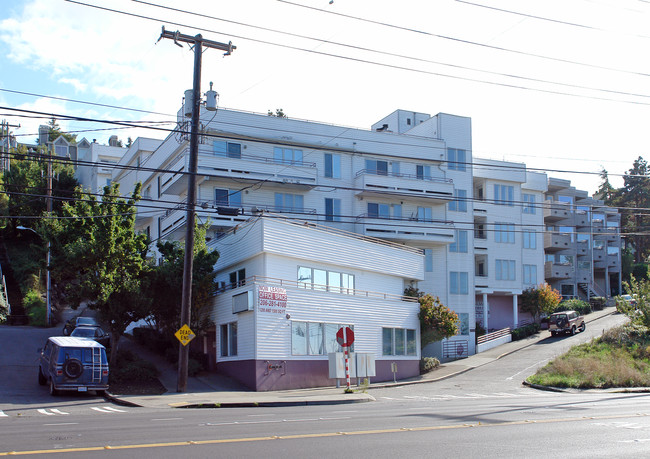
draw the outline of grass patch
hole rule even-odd
[[[584,344],[576,346],[563,355],[554,360],[527,379],[528,383],[555,387],[570,388],[650,387],[650,332],[647,328],[634,325],[625,325],[608,331],[601,337]]]

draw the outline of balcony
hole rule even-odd
[[[575,213],[575,215],[574,222],[576,227],[588,227],[590,226],[590,222],[588,213],[584,211],[579,211]]]
[[[357,216],[356,220],[357,232],[364,235],[379,238],[386,239],[400,243],[417,243],[423,245],[433,246],[438,245],[446,245],[454,241],[454,227],[453,223],[442,221],[421,221],[410,219],[399,219],[381,218],[365,214]]]
[[[555,263],[551,261],[546,261],[544,267],[544,276],[546,280],[554,280],[567,279],[571,278],[574,272],[574,267],[570,265],[564,264]]]
[[[224,209],[220,204],[214,201],[204,201],[197,203],[196,209],[196,215],[199,220],[204,221],[209,218],[213,227],[223,227],[230,228],[244,222],[252,216],[257,215],[261,212],[271,212],[276,213],[291,219],[316,218],[316,209],[310,208],[290,208],[258,204],[257,205],[248,203],[239,208],[239,214],[235,215],[226,215],[225,212],[219,213],[219,209]],[[160,220],[161,237],[176,239],[184,235],[187,210],[185,203],[181,203],[174,208],[167,210]],[[226,208],[234,210],[235,208]]]
[[[548,232],[544,234],[544,250],[547,252],[556,252],[562,250],[568,249],[572,247],[571,234],[553,233],[548,233]]]
[[[220,156],[214,155],[209,148],[199,148],[197,175],[213,178],[225,178],[238,181],[245,180],[281,183],[290,186],[292,185],[299,189],[309,189],[317,185],[317,169],[315,163],[300,161],[284,161],[273,158],[243,154],[233,157]],[[186,173],[189,169],[189,148],[185,148],[166,169],[170,171],[160,175],[160,183],[161,193],[178,195],[186,191],[187,187]]]
[[[589,241],[585,240],[581,240],[583,241],[577,241],[576,246],[576,251],[578,256],[585,256],[590,254],[589,249]]]
[[[572,214],[570,204],[566,203],[562,203],[554,202],[553,203],[547,202],[544,207],[543,211],[544,221],[547,222],[555,222],[569,218]]]
[[[393,173],[389,172],[379,173],[373,170],[363,169],[356,173],[354,184],[356,188],[362,190],[356,195],[366,197],[386,197],[386,195],[395,195],[401,198],[408,198],[423,199],[430,203],[432,199],[441,203],[445,203],[454,199],[454,187],[451,179],[447,179],[443,177],[430,177],[424,178],[409,174]]]

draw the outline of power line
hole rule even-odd
[[[420,62],[434,64],[463,70],[467,70],[504,77],[523,80],[539,83],[550,84],[578,89],[584,89],[614,94],[646,98],[650,98],[650,95],[585,86],[541,79],[506,73],[498,72],[442,62],[395,53],[328,40],[308,36],[271,28],[229,20],[209,15],[152,3],[141,0],[131,0],[134,2],[150,6],[168,10],[238,25],[304,39],[316,41],[326,44],[330,44],[362,51],[368,52]]]
[[[399,70],[403,70],[412,72],[477,83],[531,91],[573,97],[614,102],[637,105],[650,105],[649,103],[639,101],[619,99],[571,93],[562,91],[529,87],[521,85],[497,82],[430,71],[399,65],[385,63],[320,51],[253,38],[235,34],[229,33],[231,37],[263,44],[346,60],[359,63],[368,64]],[[90,4],[74,0],[64,0],[79,5],[157,22],[161,22],[213,33],[225,34],[214,30],[151,17]],[[614,70],[593,65],[579,64],[595,68]],[[577,63],[572,61],[559,59],[552,59],[567,63]],[[645,76],[650,76],[650,74],[644,74],[636,72],[624,72]],[[282,0],[276,0],[288,3]]]

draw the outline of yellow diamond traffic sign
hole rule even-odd
[[[185,346],[196,336],[192,331],[187,324],[185,324],[174,334],[181,343],[184,347]]]

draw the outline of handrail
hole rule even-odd
[[[269,156],[271,157],[260,156],[241,153],[235,156],[229,156],[228,153],[217,155],[215,154],[207,148],[203,148],[199,147],[198,152],[199,155],[206,155],[221,158],[236,159],[240,159],[249,161],[275,164],[289,166],[316,168],[317,166],[315,162],[311,162],[299,160],[289,160],[279,159]],[[189,147],[186,147],[179,155],[179,157],[185,157],[189,152]]]
[[[512,328],[508,327],[503,329],[492,332],[481,336],[477,338],[477,344],[481,344],[506,336],[511,333],[511,329]]]
[[[449,178],[428,176],[419,176],[415,174],[410,174],[390,172],[380,172],[373,169],[361,169],[356,173],[355,178],[357,178],[362,175],[368,175],[387,176],[427,181],[445,183],[453,183],[453,180]]]
[[[418,298],[408,296],[362,290],[351,288],[332,286],[295,281],[279,278],[253,275],[233,284],[228,284],[224,287],[218,289],[213,293],[219,294],[229,290],[253,284],[270,284],[289,287],[297,289],[343,294],[354,296],[361,296],[369,298],[376,298],[390,300],[397,300],[411,302],[417,302]]]

